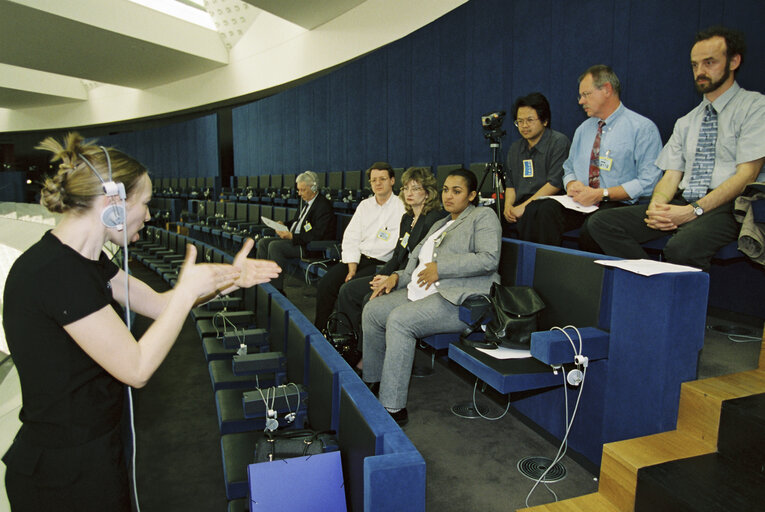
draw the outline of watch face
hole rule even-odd
[[[697,216],[701,216],[704,212],[702,208],[700,207],[696,207],[694,208],[694,212]]]

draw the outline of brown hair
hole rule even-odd
[[[109,166],[104,149],[92,142],[86,142],[76,131],[66,135],[61,143],[50,136],[38,144],[37,149],[52,152],[51,162],[61,161],[55,174],[45,178],[41,194],[41,204],[50,211],[60,213],[71,211],[81,213],[91,207],[95,198],[104,194],[101,180],[109,181]],[[106,148],[111,164],[111,180],[124,184],[127,196],[129,197],[143,175],[147,173],[147,169],[133,158],[113,148]],[[87,160],[100,174],[100,180],[83,159]]]

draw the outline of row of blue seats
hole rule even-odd
[[[304,420],[315,430],[336,430],[341,453],[348,510],[380,511],[405,510],[425,510],[425,462],[412,444],[363,383],[314,326],[284,297],[268,284],[244,291],[218,305],[229,312],[237,306],[242,309],[231,323],[246,330],[260,331],[260,336],[252,346],[252,354],[265,350],[284,354],[281,367],[266,375],[234,374],[234,356],[242,337],[215,323],[217,312],[201,309],[194,312],[213,384],[219,421],[227,497],[231,500],[228,510],[246,510],[248,489],[247,466],[252,460],[255,441],[263,433],[264,419],[243,417],[242,396],[246,389],[288,382],[301,386],[308,394],[306,414],[288,425],[284,421],[284,410],[279,411],[281,424],[287,427],[301,426]],[[152,229],[149,239],[140,244],[134,256],[171,282],[182,259],[186,237],[161,229]],[[230,255],[199,241],[193,241],[203,261],[231,261]],[[223,345],[225,331],[234,338],[233,348],[227,350]],[[294,402],[289,408],[298,409]]]

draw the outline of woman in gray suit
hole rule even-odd
[[[406,405],[416,339],[439,333],[459,332],[468,326],[458,318],[458,306],[471,295],[489,294],[492,283],[500,281],[497,272],[501,246],[501,227],[496,214],[489,208],[476,208],[473,204],[477,195],[477,179],[471,171],[460,169],[452,171],[447,177],[442,192],[443,207],[450,215],[436,222],[420,244],[414,249],[405,268],[390,275],[383,285],[377,288],[363,311],[362,326],[364,337],[364,360],[363,379],[374,389],[379,385],[379,400],[401,426],[408,421]]]

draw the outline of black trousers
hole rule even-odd
[[[580,227],[579,242],[580,248],[585,251],[601,253],[602,251],[590,235],[588,227],[589,217],[595,214],[586,214],[566,208],[553,199],[543,199],[530,202],[522,218],[524,222],[524,232],[521,236],[525,240],[546,245],[561,246],[563,233]],[[603,212],[625,206],[623,202],[601,202],[598,212]]]
[[[640,244],[671,235],[663,250],[666,261],[673,263],[691,266],[708,271],[714,255],[720,248],[737,239],[740,227],[733,216],[733,202],[729,202],[714,209],[672,231],[663,231],[652,229],[645,224],[647,205],[638,205],[611,211],[594,212],[588,222],[590,235],[606,254],[629,259],[643,259],[649,257]],[[670,204],[687,205],[687,201],[678,194]]]
[[[128,476],[123,447],[120,436],[120,429],[116,428],[111,432],[99,438],[79,446],[63,448],[47,448],[22,441],[18,436],[3,459],[7,466],[5,480],[7,494],[13,512],[67,511],[76,512],[131,512]]]
[[[369,300],[371,293],[370,283],[371,281],[371,275],[367,275],[359,278],[355,278],[342,285],[340,289],[337,304],[337,310],[346,314],[351,322],[359,340],[358,349],[362,352],[362,327],[361,322],[363,307]]]
[[[314,325],[321,330],[326,328],[327,321],[334,310],[340,288],[345,283],[345,279],[348,273],[348,265],[344,263],[338,263],[329,269],[318,283],[317,288],[316,311]],[[373,275],[376,271],[376,267],[385,263],[385,262],[362,255],[354,278],[360,278]]]

